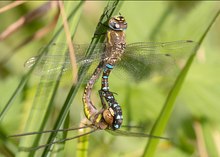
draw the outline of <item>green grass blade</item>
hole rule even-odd
[[[16,145],[12,141],[8,140],[6,133],[2,130],[4,129],[0,127],[0,144],[4,146],[3,149],[4,151],[1,150],[0,152],[2,152],[0,153],[6,156],[14,156],[15,152],[16,154],[17,149]]]
[[[219,156],[218,151],[216,145],[214,141],[212,129],[210,125],[207,120],[202,120],[201,123],[203,135],[203,140],[204,138],[206,148],[208,155],[208,156],[212,157],[216,157]]]
[[[84,135],[86,136],[82,136],[78,139],[77,144],[77,157],[86,157],[88,156],[88,152],[89,138],[90,135]],[[90,132],[91,130],[91,128],[84,128],[86,129],[82,129],[78,131],[80,135],[81,134],[86,133],[86,132]]]
[[[13,103],[17,97],[23,89],[25,85],[30,77],[34,69],[34,66],[26,75],[22,77],[20,82],[19,84],[10,98],[3,109],[2,110],[0,114],[0,121],[3,119],[7,112],[11,107],[13,104]]]
[[[150,41],[155,41],[155,38],[160,29],[162,28],[164,23],[171,14],[173,10],[173,7],[170,5],[168,5],[166,9],[165,9],[163,14],[162,15],[159,19],[151,33],[149,37]]]
[[[0,122],[3,119],[7,112],[13,104],[14,101],[23,89],[30,77],[32,75],[36,65],[37,65],[37,61],[36,64],[29,70],[27,74],[22,77],[20,82],[18,86],[17,87],[9,100],[6,104],[4,108],[2,110],[0,114]],[[56,27],[56,30],[53,38],[48,44],[48,46],[53,43],[56,42],[57,35],[58,37],[59,35],[62,30],[62,26],[58,27]],[[44,53],[44,50],[42,50],[38,53],[40,54]],[[70,19],[73,15],[70,15],[68,19],[69,21]],[[76,12],[71,13],[73,14]],[[61,42],[63,42],[62,40]],[[47,48],[46,46],[45,48]]]
[[[53,130],[59,129],[66,117],[73,100],[78,91],[78,90],[82,83],[87,70],[88,70],[88,68],[86,69],[79,69],[79,80],[76,86],[72,86],[65,101],[58,117],[55,125],[53,129],[55,129]],[[110,16],[111,17],[115,10],[118,3],[118,1],[110,1],[104,11],[104,12],[101,17],[99,23],[97,27],[96,32],[103,32],[103,29],[107,29],[102,27],[104,26],[100,25],[100,23],[106,23],[106,22]],[[94,35],[90,44],[91,45],[95,45],[99,42],[103,42],[104,40],[103,36],[99,35]],[[49,138],[48,142],[46,143],[50,143],[53,142],[56,136],[56,133],[52,133]],[[49,146],[48,148],[44,150],[43,156],[47,156],[48,152],[52,146]],[[91,55],[93,51],[94,50],[90,49],[87,51],[87,55]]]
[[[174,85],[169,93],[169,94],[163,107],[152,129],[151,134],[154,135],[160,136],[162,135],[169,120],[171,114],[173,110],[175,101],[180,91],[181,87],[190,68],[196,53],[192,53],[192,54],[189,58],[185,66],[178,76],[176,80]],[[147,146],[145,148],[143,155],[145,157],[151,157],[155,155],[157,144],[158,146],[159,140],[157,139],[151,139],[153,138],[149,139]],[[216,20],[219,15],[219,10],[199,40],[198,45],[201,45],[202,42],[209,31],[211,27]],[[196,46],[195,52],[198,50],[199,46],[197,48]]]
[[[51,107],[56,94],[56,92],[59,86],[59,80],[62,74],[63,73],[61,73],[54,76],[56,81],[51,82],[43,81],[41,80],[46,80],[48,76],[42,76],[41,79],[40,83],[38,87],[34,102],[30,113],[29,116],[24,132],[36,131],[40,131],[44,129],[49,116]],[[42,135],[34,135],[36,136],[28,137],[23,137],[21,140],[19,147],[29,148],[31,147],[35,147],[38,145],[39,141],[42,137]],[[52,43],[61,41],[65,41],[65,35],[60,35],[64,33],[62,29],[62,24],[61,19],[57,24],[54,37],[48,45],[48,46]],[[68,20],[73,19],[73,17],[77,19],[79,19],[79,15],[75,16],[76,12],[79,8],[80,5],[81,7],[82,2],[77,3],[79,4],[75,3],[75,5],[72,3],[67,6],[73,7],[67,11],[68,16],[69,16]],[[39,156],[40,152],[41,151],[32,151],[26,152],[21,150],[17,155],[18,156]],[[77,21],[79,20],[75,20],[75,21],[71,23],[71,29],[75,29],[78,22]],[[70,30],[74,33],[76,31]]]

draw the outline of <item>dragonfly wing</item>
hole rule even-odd
[[[158,43],[154,42],[143,42],[128,44],[126,48],[125,52],[121,60],[118,65],[118,69],[122,69],[130,74],[134,80],[139,81],[148,78],[154,74],[171,74],[169,73],[177,74],[180,70],[185,64],[190,55],[192,55],[195,51],[196,46],[199,45],[195,42],[189,41],[177,41],[173,42]]]
[[[115,136],[121,136],[134,137],[138,137],[149,138],[153,138],[164,139],[169,140],[169,138],[165,137],[156,136],[144,133],[138,132],[133,132],[122,130],[113,130],[115,131],[108,129],[106,131]]]
[[[33,65],[37,63],[35,71],[35,74],[42,76],[42,75],[47,76],[47,79],[53,79],[55,74],[60,73],[61,71],[65,72],[71,70],[71,63],[69,55],[69,53],[66,48],[65,45],[59,43],[57,44],[53,44],[45,50],[46,52],[40,57],[41,56],[36,56],[32,57],[25,62],[25,67],[28,68],[32,67]],[[98,62],[100,59],[100,57],[103,52],[104,44],[99,44],[93,47],[89,47],[93,50],[93,54],[89,56],[85,56],[85,54],[90,45],[87,44],[75,44],[74,47],[74,52],[76,57],[76,61],[78,66],[87,66],[94,62]]]
[[[35,151],[42,148],[46,148],[54,144],[63,143],[67,141],[73,140],[74,139],[78,139],[78,142],[85,142],[83,141],[79,141],[79,138],[83,138],[81,137],[91,134],[96,131],[98,130],[93,128],[92,129],[86,132],[84,132],[80,134],[75,136],[62,139],[60,139],[53,141],[49,143],[34,147],[20,147],[21,150],[26,151]]]

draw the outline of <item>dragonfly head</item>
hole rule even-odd
[[[119,31],[119,30],[122,31],[127,29],[127,22],[126,22],[124,17],[120,15],[116,16],[115,16],[110,19],[108,24],[110,28],[114,30]]]

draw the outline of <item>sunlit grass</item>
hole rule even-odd
[[[208,35],[206,35],[197,56],[194,59],[193,65],[188,65],[187,69],[179,78],[176,82],[177,87],[175,87],[169,97],[166,89],[160,85],[156,79],[143,82],[137,85],[124,77],[120,78],[113,76],[110,79],[111,90],[117,93],[116,99],[122,106],[124,115],[125,123],[132,125],[141,125],[146,127],[145,133],[149,133],[155,122],[152,134],[174,138],[174,142],[162,141],[157,145],[158,141],[150,138],[149,143],[144,155],[149,156],[156,154],[155,156],[190,156],[201,153],[199,147],[200,142],[199,137],[204,138],[205,145],[201,148],[213,156],[218,152],[217,148],[213,147],[216,143],[215,137],[213,132],[219,134],[218,123],[219,117],[217,113],[218,105],[218,94],[220,90],[216,84],[219,84],[218,71],[219,62],[217,61],[219,46],[214,43],[219,43],[219,19],[215,19],[216,22]],[[30,76],[32,76],[32,70],[22,78],[20,74],[10,70],[12,66],[21,62],[28,55],[27,54],[18,54],[7,64],[6,68],[16,80],[22,79],[20,84],[10,83],[6,84],[1,77],[1,90],[2,95],[10,88],[11,93],[17,87],[16,91],[1,100],[1,110],[2,114],[1,119],[1,134],[5,138],[8,134],[49,129],[55,129],[63,127],[62,124],[69,113],[67,123],[78,125],[81,117],[83,117],[81,97],[83,91],[81,86],[74,87],[68,92],[72,85],[69,85],[68,89],[64,88],[58,84],[49,85],[51,92],[47,89],[44,99],[33,104],[33,109],[45,108],[31,113],[33,120],[31,123],[31,118],[26,119],[22,119],[23,115],[28,115],[27,107],[22,108],[22,106],[30,106],[32,102],[34,89],[30,89],[30,83],[25,86]],[[156,41],[171,41],[188,39],[197,41],[199,42],[209,24],[218,10],[214,2],[202,2],[189,6],[192,8],[183,8],[188,6],[186,5],[174,6],[174,9],[167,13],[166,10],[170,7],[168,2],[124,2],[119,12],[125,17],[128,23],[127,37],[128,43],[140,41],[148,41],[152,39]],[[88,152],[88,156],[100,156],[104,154],[108,156],[142,156],[145,144],[147,144],[146,139],[122,137],[114,137],[105,132],[98,132],[90,136]],[[105,5],[104,2],[90,2],[85,4],[80,17],[79,13],[73,16],[75,20],[71,20],[70,25],[71,33],[75,33],[74,42],[80,43],[85,42],[89,43],[91,38]],[[75,156],[76,145],[77,139],[69,144],[63,145],[62,151],[54,153],[65,156]],[[9,139],[6,143],[2,144],[3,149],[8,148],[11,153],[15,154],[19,146],[13,143],[15,139]],[[36,44],[35,48],[27,46],[24,50],[28,51],[30,57],[36,54],[40,44]],[[69,13],[78,7],[76,3],[66,2],[68,6],[65,6],[66,12]],[[64,35],[59,35],[55,33],[58,38],[52,42],[62,42],[66,40]],[[164,113],[158,114],[165,103],[169,105],[169,109],[163,109]],[[54,96],[61,101],[58,97],[62,97],[64,100],[61,105],[59,100],[49,101]],[[94,102],[99,106],[98,95],[94,94],[93,97]],[[29,148],[31,144],[25,137],[23,141]],[[35,154],[32,152],[22,152],[21,156]],[[58,31],[62,24],[60,20],[54,32]],[[26,121],[29,121],[25,131],[22,127]],[[195,124],[199,124],[201,130],[195,130]],[[96,92],[100,87],[98,82],[94,90]],[[11,42],[7,40],[3,47],[7,49],[7,44]],[[53,95],[53,90],[59,92],[59,95]],[[51,135],[50,141],[52,141],[55,135]],[[38,143],[38,139],[30,138]],[[1,76],[3,76],[3,71],[0,69]],[[44,150],[39,150],[36,155]],[[6,140],[2,137],[2,143]],[[2,111],[7,105],[5,112]],[[205,116],[206,122],[202,121]],[[96,3],[98,7],[94,10]],[[95,15],[91,13],[98,11]],[[49,155],[46,150],[44,154]],[[186,72],[188,77],[185,80]],[[44,87],[46,83],[41,83]],[[54,127],[54,121],[56,121],[56,125]],[[32,93],[27,95],[26,92]],[[178,98],[176,103],[173,102]],[[5,155],[4,151],[0,152]],[[0,16],[4,18],[4,14]],[[65,94],[61,91],[65,90]],[[9,120],[13,117],[13,121]],[[93,7],[88,4],[91,3]],[[200,134],[205,136],[198,136]]]

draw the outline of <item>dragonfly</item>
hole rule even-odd
[[[87,128],[91,128],[91,131],[82,134],[74,137],[57,141],[44,145],[36,147],[35,149],[46,147],[51,144],[62,142],[80,137],[81,136],[87,135],[98,130],[105,130],[116,135],[142,137],[146,137],[164,139],[169,139],[167,138],[143,133],[131,132],[119,129],[121,126],[123,121],[122,110],[119,104],[115,98],[114,93],[109,90],[108,78],[113,68],[122,69],[135,75],[135,79],[139,80],[149,76],[155,71],[159,72],[171,68],[179,62],[184,61],[191,55],[194,53],[197,43],[190,40],[177,41],[171,42],[139,42],[130,44],[126,44],[125,37],[125,31],[127,28],[127,23],[122,15],[111,17],[108,24],[109,28],[106,35],[106,42],[101,44],[95,45],[93,55],[84,58],[84,55],[89,45],[74,45],[74,50],[76,54],[77,62],[79,65],[86,66],[91,63],[98,62],[98,66],[94,71],[87,83],[84,91],[83,98],[84,113],[87,121],[83,127],[69,129],[55,130],[53,131],[62,131],[82,129]],[[41,75],[48,75],[52,76],[61,70],[66,71],[71,68],[70,57],[66,51],[66,55],[50,55],[49,53],[41,57],[37,56],[30,58],[25,64],[26,67],[30,67],[34,65],[39,58],[38,68]],[[100,76],[102,72],[101,90],[100,88],[99,93],[101,101],[102,109],[98,110],[92,102],[91,99],[91,94],[94,84]],[[55,44],[47,50],[49,51],[56,51],[58,52],[63,49],[59,44]],[[22,136],[50,132],[54,132],[52,131],[37,132],[39,133],[34,132],[15,135],[16,136]]]

